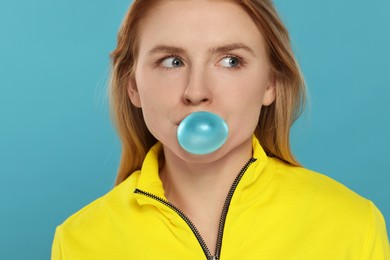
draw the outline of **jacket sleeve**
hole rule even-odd
[[[61,240],[61,236],[60,227],[57,227],[56,230],[54,237],[53,243],[52,245],[51,260],[64,260],[64,258],[62,256]]]
[[[371,215],[371,219],[370,228],[364,249],[365,255],[363,259],[372,260],[390,260],[390,249],[389,242],[384,219],[381,213],[374,204],[370,201]]]

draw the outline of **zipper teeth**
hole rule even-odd
[[[188,217],[178,208],[172,204],[165,200],[159,197],[147,192],[137,189],[135,189],[134,193],[139,193],[156,200],[169,207],[177,213],[187,224],[191,229],[195,235],[201,246],[204,252],[207,257],[207,259],[212,259],[212,256],[207,246],[200,233],[196,227]]]
[[[167,201],[155,195],[137,188],[134,191],[134,193],[138,193],[146,196],[150,198],[154,199],[167,206],[176,212],[187,224],[194,233],[204,252],[207,258],[213,260],[213,259],[218,260],[220,256],[222,244],[223,232],[227,215],[231,200],[236,189],[241,179],[246,171],[252,163],[256,161],[256,158],[251,158],[243,167],[235,179],[229,191],[223,207],[221,216],[219,224],[216,247],[215,256],[212,255],[199,231],[189,218],[178,208],[174,205]]]
[[[224,228],[227,215],[230,204],[231,201],[234,193],[238,185],[244,174],[251,164],[257,160],[255,158],[251,158],[244,166],[239,173],[235,179],[230,189],[224,204],[220,220],[219,225],[217,240],[215,252],[215,254],[219,260],[221,251],[222,245],[222,241]]]

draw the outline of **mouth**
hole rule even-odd
[[[175,125],[178,126],[180,125],[182,121],[192,114],[195,113],[199,112],[203,112],[214,113],[209,111],[204,110],[200,110],[198,111],[192,111],[188,113],[181,117],[180,118],[179,120],[175,121]]]
[[[174,122],[175,127],[176,126],[179,126],[181,122],[186,118],[184,116],[183,118],[179,120]]]
[[[179,118],[181,119],[176,120],[174,124],[177,126],[179,126],[183,120],[193,113],[195,112],[199,112],[198,111],[194,111],[192,112],[187,114],[181,117]]]
[[[216,114],[205,111],[199,111],[191,114],[183,119],[177,129],[177,138],[181,147],[188,152],[193,154],[202,155],[211,153],[219,149],[226,142],[228,135],[228,127],[223,118]]]

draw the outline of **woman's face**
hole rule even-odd
[[[236,4],[226,1],[173,0],[164,1],[151,11],[141,24],[139,30],[139,51],[136,58],[135,79],[129,83],[129,95],[133,104],[142,108],[146,124],[151,133],[168,149],[182,159],[196,162],[221,157],[243,145],[251,145],[251,138],[258,122],[261,107],[272,103],[275,95],[274,85],[269,75],[269,66],[264,39],[255,24],[245,11]],[[194,111],[209,111],[217,114],[225,120],[229,128],[228,140],[219,150],[209,155],[191,155],[181,148],[176,137],[177,126],[187,116]]]

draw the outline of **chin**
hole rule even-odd
[[[184,154],[182,155],[184,155],[182,159],[188,161],[186,162],[195,163],[210,163],[218,160],[224,157],[224,155],[223,148],[221,148],[209,154],[198,155],[196,154],[192,154],[183,150]]]
[[[228,140],[222,147],[215,151],[208,154],[201,154],[201,155],[189,153],[178,145],[178,149],[176,155],[181,159],[189,163],[201,163],[203,164],[215,162],[224,158],[228,155],[230,154],[238,148],[233,146],[232,145]]]
[[[164,153],[171,158],[175,160],[174,158],[181,160],[184,162],[189,163],[209,163],[217,160],[223,157],[226,153],[226,147],[227,143],[225,144],[219,149],[211,153],[207,154],[193,154],[189,152],[184,149],[176,142],[173,146],[167,145],[163,143],[163,145]]]
[[[252,136],[245,138],[239,138],[240,140],[236,138],[229,138],[224,145],[217,150],[208,154],[193,154],[187,151],[181,147],[177,140],[174,140],[174,142],[166,143],[162,142],[164,149],[164,153],[169,153],[171,159],[175,158],[187,163],[211,163],[229,157],[231,154],[234,158],[234,155],[242,155],[248,152],[252,153]]]

